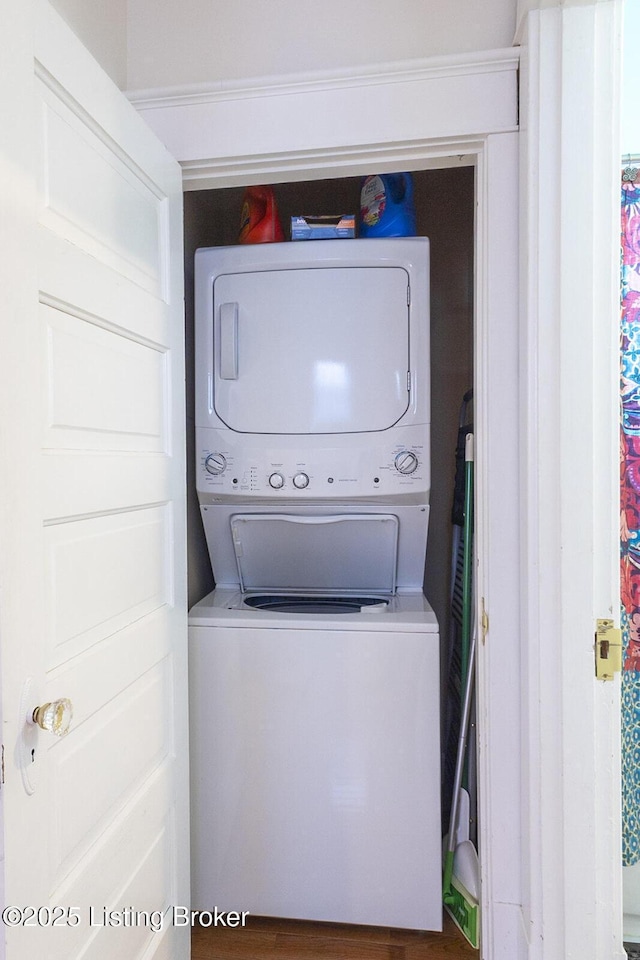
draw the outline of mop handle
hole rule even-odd
[[[461,678],[466,677],[470,656],[470,638],[471,630],[470,623],[471,599],[473,575],[472,569],[473,511],[473,494],[474,436],[472,431],[465,436],[465,484],[463,534],[464,539],[462,615],[461,634]]]
[[[465,754],[467,744],[470,715],[470,706],[473,693],[473,685],[475,669],[475,658],[476,632],[475,623],[472,632],[469,653],[469,664],[464,693],[464,701],[458,743],[458,757],[462,758]],[[450,829],[448,841],[448,851],[452,853],[455,849],[455,837],[461,784],[463,773],[463,763],[459,762],[456,767],[454,782]]]
[[[475,607],[471,590],[467,599],[467,604],[471,611],[471,625],[462,710],[457,752],[458,761],[455,772],[448,844],[448,852],[453,853],[455,849],[455,838],[459,801],[459,796],[463,775],[463,764],[462,759],[465,755],[468,734],[475,665],[476,626]],[[472,488],[471,478],[474,456],[474,434],[470,433],[466,435],[465,446],[465,462],[467,473],[467,494],[466,499],[470,500]],[[469,537],[465,538],[465,551],[469,553]],[[465,524],[471,510],[467,509],[465,516]],[[471,528],[469,524],[468,530],[469,536]]]

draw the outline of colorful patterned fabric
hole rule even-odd
[[[621,195],[621,445],[620,456],[621,478],[621,623],[623,634],[622,711],[622,795],[623,817],[623,865],[632,865],[640,860],[640,173],[636,182],[634,172],[624,171]]]

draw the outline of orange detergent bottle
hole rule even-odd
[[[243,244],[273,242],[284,241],[284,234],[279,219],[273,189],[268,186],[249,186],[244,193],[240,224],[239,243]]]

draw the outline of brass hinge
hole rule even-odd
[[[622,639],[621,630],[614,628],[612,619],[597,619],[596,624],[595,649],[596,663],[596,678],[604,680],[613,680],[616,673],[622,671]]]

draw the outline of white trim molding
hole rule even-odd
[[[183,166],[185,190],[276,181],[286,171],[286,179],[350,175],[359,164],[372,163],[378,171],[405,161],[420,166],[420,158],[441,146],[442,165],[458,152],[455,141],[460,141],[460,153],[470,138],[517,129],[517,49],[481,52],[467,57],[454,56],[385,64],[336,73],[323,72],[167,89],[131,91],[127,95],[149,125]]]
[[[522,478],[523,742],[523,832],[529,850],[523,869],[530,960],[611,960],[623,958],[620,843],[619,683],[595,680],[595,618],[619,618],[618,551],[618,486],[619,158],[618,121],[621,0],[546,7],[528,12],[522,26],[522,117],[521,336]]]
[[[438,78],[446,78],[512,70],[518,59],[513,49],[475,52],[469,55],[447,55],[424,59],[379,63],[336,71],[314,71],[276,76],[253,77],[242,80],[232,80],[158,88],[127,90],[128,99],[140,110],[174,106],[180,102],[187,104],[207,103],[217,100],[240,99],[255,97],[278,96],[291,93],[303,93],[338,87],[342,90],[348,86],[366,86]]]
[[[481,924],[482,960],[526,960],[527,942],[523,914],[522,863],[527,855],[527,838],[522,833],[520,816],[521,794],[520,744],[522,735],[519,679],[523,654],[517,629],[520,603],[519,536],[520,532],[519,407],[518,263],[519,191],[518,175],[519,133],[488,135],[477,160],[476,302],[474,340],[474,421],[476,464],[477,623],[481,625],[477,657],[479,842],[482,875]]]
[[[482,148],[482,141],[478,139],[462,139],[394,141],[388,143],[362,145],[268,154],[264,153],[230,157],[212,157],[205,160],[182,161],[183,182],[185,191],[260,183],[261,184],[358,176],[365,170],[380,173],[402,169],[413,170],[474,165],[476,155]]]

